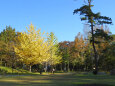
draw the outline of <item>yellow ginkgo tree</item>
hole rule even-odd
[[[14,47],[16,54],[17,55],[18,55],[20,61],[21,61],[25,64],[30,66],[30,72],[31,70],[31,66],[35,64],[41,63],[46,61],[49,59],[46,57],[50,57],[48,55],[48,42],[47,42],[45,37],[47,36],[44,35],[44,31],[42,34],[40,29],[36,30],[36,29],[32,24],[29,26],[29,30],[27,27],[27,32],[22,33],[18,36],[17,37],[18,42],[17,42],[15,47]]]
[[[16,40],[17,40],[16,44],[14,48],[15,52],[17,56],[18,58],[19,56],[19,60],[25,64],[30,66],[30,72],[31,70],[31,66],[35,64],[41,64],[48,63],[50,65],[54,65],[60,62],[61,58],[58,54],[57,52],[58,50],[58,43],[56,42],[57,40],[53,33],[51,31],[51,34],[47,34],[49,33],[45,34],[44,32],[42,33],[40,29],[36,30],[36,29],[32,23],[31,26],[30,24],[28,29],[27,27],[27,31],[18,35]]]

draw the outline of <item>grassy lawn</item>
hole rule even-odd
[[[5,73],[11,74],[12,72],[12,68],[8,67],[0,66],[0,73],[4,74]],[[29,73],[29,71],[22,69],[16,68],[18,69],[13,69],[13,73],[20,73],[18,74],[23,73],[24,74],[25,73]]]
[[[84,75],[86,74],[68,73],[58,73],[54,74],[55,75],[51,74],[47,75],[49,74],[38,75],[40,74],[32,75],[23,75],[17,76],[19,75],[15,75],[11,76],[13,75],[0,76],[0,86],[115,86],[115,76],[105,75],[94,75],[90,74]],[[84,85],[86,84],[105,84],[103,85]]]

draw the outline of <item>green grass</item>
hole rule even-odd
[[[11,74],[12,72],[12,68],[1,66],[0,67],[0,74]],[[20,69],[16,68],[18,69],[13,69],[13,73],[15,74],[19,74],[24,73],[22,74],[26,73],[30,73],[26,70]]]
[[[85,74],[77,74],[77,73],[57,73],[53,75],[53,74],[46,74],[45,72],[43,75],[35,74],[34,75],[21,75],[21,76],[16,76],[14,75],[13,76],[11,75],[9,76],[7,75],[7,76],[2,76],[0,77],[0,86],[91,86],[91,85],[84,85],[84,84],[104,84],[103,86],[106,86],[107,85],[107,86],[115,86],[115,76],[111,76],[111,75],[92,75],[92,74],[87,74],[85,75]],[[99,86],[99,85],[95,85],[95,86]],[[102,86],[102,85],[100,85],[100,86]],[[94,85],[93,86],[94,86]]]

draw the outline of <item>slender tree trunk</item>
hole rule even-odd
[[[40,73],[41,75],[43,71],[43,65],[41,64],[39,65]]]
[[[45,72],[47,72],[47,63],[46,61],[45,68]]]
[[[12,58],[12,75],[13,73],[14,64],[13,60],[13,56],[9,56]]]
[[[7,65],[6,60],[5,62],[5,68]]]
[[[2,57],[1,59],[1,67],[2,65]]]
[[[12,75],[13,73],[13,66],[12,68]]]
[[[94,35],[93,24],[94,23],[91,23],[91,27],[92,39],[92,44],[94,53],[94,57],[95,61],[94,60],[95,64],[95,71],[97,75],[98,72],[98,64],[97,57],[97,53],[95,45]]]
[[[32,66],[30,64],[29,69],[30,73],[31,72],[31,68]]]
[[[67,69],[66,66],[66,62],[65,64],[64,71],[68,70]]]
[[[91,29],[92,39],[92,44],[94,53],[94,57],[95,61],[94,60],[95,64],[95,74],[97,74],[98,70],[98,64],[97,57],[97,53],[95,45],[94,34],[94,30],[93,25],[94,27],[93,22],[93,16],[90,16]],[[89,6],[91,10],[91,1],[93,0],[88,0]]]
[[[61,66],[61,72],[62,70],[62,62],[60,66]]]
[[[69,66],[69,60],[68,63],[68,73],[70,71]]]
[[[73,63],[72,70],[73,72],[74,70],[75,65]]]

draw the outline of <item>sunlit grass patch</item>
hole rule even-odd
[[[11,73],[15,74],[19,74],[24,73],[22,74],[26,73],[24,74],[29,73],[32,74],[28,71],[23,69],[18,69],[20,68],[13,69],[9,67],[0,66],[0,73],[3,74],[13,74]]]
[[[0,79],[0,86],[80,86],[80,85],[82,86],[86,84],[107,84],[107,86],[109,85],[111,86],[111,85],[115,86],[115,76],[107,75],[95,75],[87,74],[87,75],[75,73],[71,74],[72,73],[64,73],[58,74],[60,73],[57,73],[53,74],[47,74],[49,75],[43,74],[44,75],[37,74],[29,75],[13,76],[5,77],[5,76],[1,78]]]

